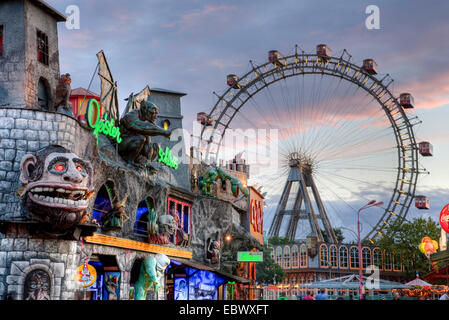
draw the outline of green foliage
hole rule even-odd
[[[263,262],[256,263],[256,272],[257,282],[262,283],[273,283],[273,277],[276,281],[278,284],[282,280],[285,275],[285,273],[281,267],[272,259],[271,254],[272,249],[265,245],[264,244],[263,251]]]
[[[377,243],[381,248],[393,254],[400,254],[402,258],[402,262],[405,267],[405,270],[408,277],[414,278],[416,271],[421,275],[426,274],[431,271],[429,260],[419,251],[418,247],[424,237],[429,237],[433,240],[439,241],[440,233],[440,229],[437,223],[429,217],[427,220],[423,218],[416,218],[411,221],[404,221],[400,224],[395,224],[389,225],[385,231],[384,235]]]
[[[289,238],[285,237],[273,237],[268,240],[269,244],[274,245],[290,244],[294,244],[295,242],[290,240]]]

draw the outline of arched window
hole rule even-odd
[[[300,247],[300,267],[307,267],[307,249],[305,244],[301,244]]]
[[[114,197],[114,183],[111,181],[106,181],[102,186],[98,192],[93,206],[92,214],[92,218],[96,220],[98,224],[102,225],[102,219],[103,215],[109,213],[112,209],[112,201]]]
[[[342,246],[341,248],[340,246],[339,252],[340,268],[348,268],[348,250],[346,247]]]
[[[270,251],[270,256],[273,261],[277,261],[275,259],[274,252],[274,248],[270,246],[268,247]]]
[[[320,266],[323,267],[328,267],[328,250],[327,245],[323,244],[320,247]]]
[[[282,249],[281,247],[277,247],[276,250],[276,263],[282,267]]]
[[[44,78],[40,78],[38,84],[37,96],[38,100],[38,105],[41,110],[48,111],[50,110],[50,94],[48,81]]]
[[[290,268],[290,248],[289,246],[285,246],[284,249],[283,266],[285,268]]]
[[[358,248],[354,247],[351,247],[350,252],[350,267],[353,268],[359,268],[359,261]]]
[[[390,253],[386,252],[385,252],[384,269],[387,270],[391,270],[392,267],[391,262],[391,257]]]
[[[293,268],[297,268],[299,265],[299,256],[298,247],[295,245],[293,245],[292,248],[292,266]]]
[[[379,248],[375,248],[374,250],[373,248],[373,264],[375,265],[381,270],[383,266],[382,263],[382,257],[381,252]]]
[[[148,214],[151,209],[154,209],[154,202],[152,198],[151,197],[147,197],[138,204],[138,207],[136,213],[136,220],[134,226],[134,234],[147,237],[148,235],[147,222],[148,224]]]
[[[362,264],[363,268],[367,268],[370,264],[371,266],[371,252],[369,248],[363,248],[362,251]]]
[[[333,268],[338,268],[338,264],[337,249],[335,245],[331,245],[330,250],[330,263]]]
[[[393,270],[396,271],[400,271],[402,270],[401,265],[401,259],[400,254],[394,254],[393,259]]]

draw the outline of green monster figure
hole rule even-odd
[[[153,287],[154,291],[157,292],[160,286],[159,281],[163,274],[165,269],[170,263],[170,259],[166,255],[158,254],[154,257],[147,257],[143,260],[140,271],[140,275],[138,280],[135,284],[134,289],[134,296],[135,300],[146,300],[147,293],[150,288]]]
[[[156,170],[150,166],[150,162],[154,160],[158,156],[160,147],[157,143],[151,143],[151,136],[159,136],[170,137],[171,130],[165,130],[155,124],[158,113],[158,107],[152,103],[147,101],[142,101],[139,108],[126,113],[120,121],[120,128],[122,141],[118,146],[118,151],[122,158],[126,160],[130,164],[142,167],[147,167],[153,170]]]
[[[247,198],[249,195],[249,191],[246,185],[245,185],[238,179],[232,175],[226,172],[220,168],[213,168],[203,174],[201,181],[199,182],[199,186],[201,190],[204,195],[211,196],[212,192],[211,188],[212,184],[215,184],[218,179],[223,180],[221,181],[229,180],[231,184],[231,190],[234,196],[237,196],[237,192],[238,188]]]

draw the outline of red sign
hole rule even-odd
[[[441,226],[444,231],[449,232],[449,204],[447,204],[442,210],[440,214],[440,220],[439,218],[440,224]]]

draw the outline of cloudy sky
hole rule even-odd
[[[68,30],[64,24],[59,24],[61,73],[69,72],[72,76],[72,88],[87,87],[97,64],[95,53],[104,49],[115,79],[118,83],[118,95],[124,109],[124,99],[132,92],[140,91],[146,85],[188,93],[182,100],[185,128],[190,129],[198,111],[210,111],[216,100],[212,92],[223,92],[226,88],[226,75],[230,73],[243,74],[249,71],[249,60],[265,63],[268,50],[277,49],[286,54],[293,53],[296,43],[305,51],[313,53],[317,44],[326,42],[337,54],[345,48],[352,56],[352,61],[359,64],[367,57],[375,58],[382,74],[389,74],[394,80],[392,89],[396,95],[405,91],[414,94],[416,107],[409,116],[417,116],[424,122],[416,129],[417,141],[427,140],[433,142],[435,157],[421,158],[421,166],[431,173],[419,179],[417,193],[426,194],[431,200],[431,210],[424,211],[413,208],[409,211],[409,217],[430,216],[437,219],[441,208],[448,202],[449,186],[447,165],[449,158],[449,130],[446,124],[449,117],[449,26],[447,19],[449,4],[446,0],[422,1],[368,1],[358,0],[336,1],[318,0],[314,1],[288,0],[269,1],[265,0],[190,1],[150,0],[146,1],[68,0],[47,0],[51,5],[63,13],[70,4],[80,8],[81,22],[79,30]],[[367,5],[377,5],[380,10],[380,30],[368,30],[365,25]],[[335,217],[335,225],[348,225],[354,230],[354,215],[349,212]],[[364,199],[346,200],[354,209],[364,204]],[[388,194],[379,189],[377,193],[380,200],[388,200]],[[269,227],[273,212],[267,211],[265,230]],[[374,222],[365,217],[367,224]]]

